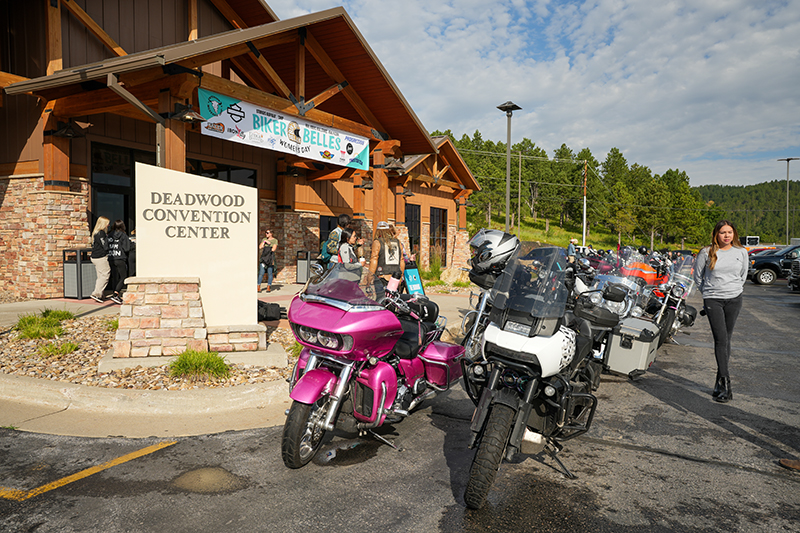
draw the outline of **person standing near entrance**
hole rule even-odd
[[[704,309],[707,316],[714,340],[714,351],[718,369],[714,390],[712,396],[715,401],[725,403],[733,398],[730,381],[729,366],[732,333],[742,305],[744,284],[747,278],[749,263],[747,250],[740,244],[738,233],[730,221],[722,220],[716,224],[712,233],[711,245],[704,248],[699,252],[695,263],[694,280],[703,297]]]
[[[111,269],[111,286],[114,292],[110,299],[118,304],[122,304],[121,293],[125,280],[128,276],[128,255],[131,249],[131,241],[127,235],[125,225],[122,220],[116,220],[114,223],[108,236],[108,258]]]
[[[388,281],[393,274],[398,274],[401,279],[405,268],[405,265],[400,242],[394,235],[387,221],[380,221],[375,232],[375,238],[372,243],[371,250],[371,255],[369,265],[369,271],[372,276]]]
[[[102,303],[103,299],[103,293],[109,280],[110,272],[110,267],[108,259],[108,237],[106,233],[110,222],[108,218],[102,216],[97,219],[92,235],[92,245],[91,260],[95,267],[96,273],[96,282],[94,291],[91,294],[91,298],[98,302]]]
[[[268,275],[267,292],[271,292],[271,286],[273,278],[274,266],[274,254],[277,249],[278,241],[273,235],[272,230],[266,230],[265,235],[259,246],[260,253],[259,257],[258,292],[260,292],[265,271]]]

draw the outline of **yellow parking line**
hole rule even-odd
[[[11,489],[0,486],[0,498],[21,501],[25,500],[84,478],[112,467],[154,452],[177,443],[177,441],[166,441],[136,451],[117,458],[97,466],[92,467],[34,489],[28,491]]]

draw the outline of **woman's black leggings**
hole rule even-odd
[[[730,357],[731,345],[731,337],[739,314],[742,307],[743,296],[741,294],[733,299],[703,299],[704,305],[714,340],[714,348],[719,377],[730,378],[728,365]]]

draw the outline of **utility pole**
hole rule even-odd
[[[778,159],[778,161],[786,161],[787,165],[786,182],[786,244],[789,245],[790,244],[789,229],[789,169],[790,161],[800,159],[796,157],[789,158]]]

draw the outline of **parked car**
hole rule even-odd
[[[748,278],[757,284],[768,285],[773,284],[777,278],[788,278],[790,272],[792,267],[792,261],[800,256],[800,245],[789,246],[767,253],[766,251],[750,257],[750,267],[748,271]]]
[[[792,261],[791,266],[791,271],[789,275],[789,286],[792,291],[800,291],[800,258],[797,258]]]

